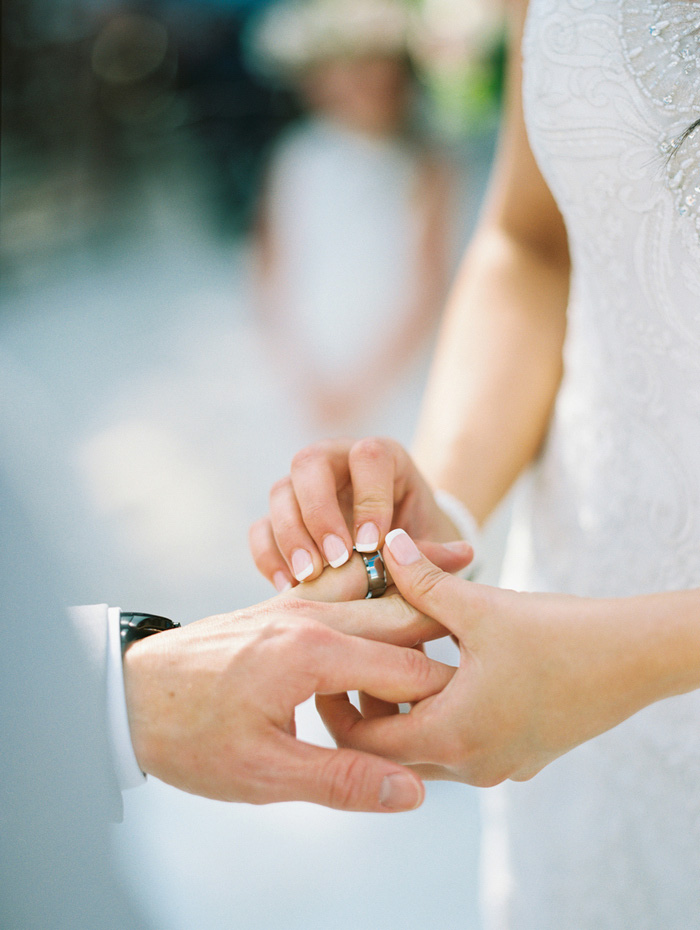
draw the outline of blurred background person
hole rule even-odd
[[[415,361],[424,361],[447,282],[454,237],[455,178],[452,168],[428,139],[417,118],[417,84],[408,55],[410,10],[401,0],[293,0],[273,6],[258,28],[257,41],[263,59],[296,89],[307,117],[286,133],[273,150],[263,194],[258,231],[258,301],[268,339],[295,399],[317,432],[340,429],[360,434],[407,431],[398,417],[412,405],[405,398],[421,373]]]

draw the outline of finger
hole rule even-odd
[[[290,478],[306,529],[330,566],[337,569],[349,559],[353,544],[338,498],[339,488],[348,482],[347,451],[348,443],[316,443],[297,453],[292,463]]]
[[[448,634],[446,629],[403,599],[397,592],[378,599],[365,599],[339,603],[329,603],[325,602],[309,604],[309,616],[328,627],[348,635],[399,646],[412,647],[418,644],[440,638]],[[304,584],[296,587],[285,596],[302,597],[304,588],[312,586]]]
[[[294,589],[295,596],[311,601],[338,602],[361,600],[366,597],[368,590],[368,576],[362,557],[357,553],[353,553],[349,561],[341,567],[331,570],[326,570],[317,578],[305,582]]]
[[[365,719],[372,719],[379,717],[395,715],[400,712],[398,705],[387,702],[368,694],[364,692],[359,692],[359,700],[361,716]]]
[[[399,710],[397,705],[382,701],[360,691],[360,710],[352,704],[347,693],[343,692],[339,694],[325,695],[315,695],[317,709],[325,721],[325,714],[335,723],[336,732],[349,731],[360,721],[364,719],[374,719],[380,717],[397,715]]]
[[[422,539],[415,543],[427,558],[445,572],[452,573],[460,572],[472,562],[474,557],[473,547],[466,541],[457,541],[446,543],[440,543]]]
[[[392,716],[400,713],[400,709],[398,705],[387,702],[361,691],[358,693],[360,709],[363,719],[371,719],[388,716]],[[422,643],[412,648],[418,649],[425,654],[424,647]]]
[[[393,812],[413,810],[421,804],[424,798],[424,788],[419,777],[408,770],[379,757],[347,749],[334,750],[310,745],[294,739],[284,734],[280,734],[280,751],[272,788],[275,795],[272,800],[300,800],[348,811]]]
[[[349,451],[348,460],[353,492],[353,527],[358,551],[371,552],[380,548],[387,533],[391,527],[394,507],[396,463],[398,445],[390,440],[368,438],[355,443]]]
[[[263,576],[273,583],[276,589],[282,593],[288,591],[292,586],[292,576],[287,565],[278,548],[274,536],[269,518],[265,517],[253,523],[250,528],[248,536],[250,549],[256,566]]]
[[[328,731],[339,746],[372,753],[403,764],[432,763],[439,761],[431,758],[431,728],[411,713],[364,719],[358,710],[350,704],[336,700],[337,695],[317,695],[316,700],[317,709]]]
[[[323,568],[323,558],[306,528],[294,491],[291,481],[288,477],[275,483],[270,491],[270,520],[277,547],[295,579],[300,582],[320,575]]]
[[[388,534],[383,554],[397,588],[406,600],[427,615],[432,617],[457,636],[464,632],[480,612],[480,597],[489,589],[458,578],[443,571],[425,557],[404,529],[395,529]]]
[[[309,673],[314,679],[312,692],[325,694],[354,690],[365,691],[374,696],[393,703],[418,701],[440,692],[452,678],[455,668],[433,660],[416,650],[343,634],[327,628],[309,624],[306,629],[298,631],[301,636],[307,636],[306,645],[302,642],[300,652],[306,655]]]

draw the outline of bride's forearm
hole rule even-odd
[[[486,518],[539,449],[545,434],[561,377],[569,274],[568,261],[560,256],[552,256],[494,226],[478,235],[466,258],[448,306],[423,407],[414,450],[417,464],[432,484],[450,491],[466,503],[480,522]]]
[[[700,688],[700,589],[690,589],[603,601],[603,605],[609,605],[611,628],[627,629],[625,652],[629,654],[630,684],[639,691],[639,700],[643,705]]]
[[[521,38],[527,2],[512,4],[510,17],[511,37],[504,121],[486,207],[476,235],[469,249],[449,304],[421,417],[415,450],[418,465],[431,483],[457,495],[483,522],[541,446],[560,381],[570,271],[567,234],[562,216],[531,151],[523,117],[521,83]]]

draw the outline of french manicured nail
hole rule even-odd
[[[388,533],[386,539],[386,543],[391,553],[398,563],[405,566],[409,565],[419,560],[421,556],[418,549],[413,541],[403,529],[395,529]]]
[[[282,571],[276,571],[273,576],[273,583],[278,592],[283,593],[292,588],[291,582]]]
[[[422,800],[422,791],[417,781],[409,775],[398,773],[384,777],[380,790],[379,801],[382,807],[394,811],[403,811],[412,810],[418,807]]]
[[[361,525],[357,531],[356,542],[356,549],[360,552],[372,552],[378,550],[379,540],[379,531],[377,525],[372,522],[368,522]]]
[[[292,554],[292,568],[297,581],[302,582],[313,573],[313,563],[310,554],[305,549],[296,549]]]
[[[330,534],[323,540],[323,546],[324,554],[331,567],[337,568],[345,563],[349,557],[349,553],[344,543],[341,538],[334,534]]]

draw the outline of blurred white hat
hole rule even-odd
[[[403,0],[285,0],[272,5],[258,22],[252,40],[253,52],[263,69],[292,76],[325,59],[343,56],[352,57],[371,54],[392,55],[406,53],[411,16]]]

